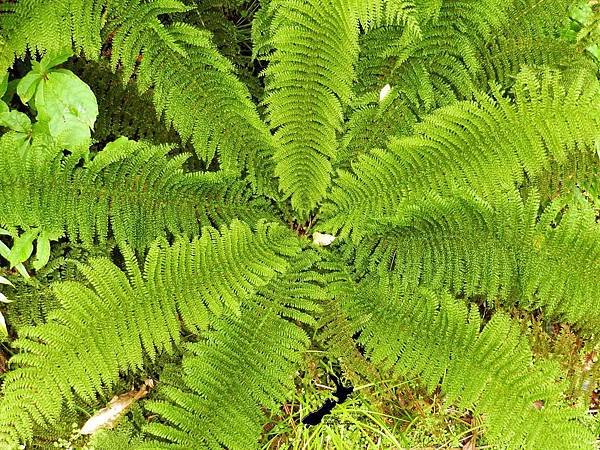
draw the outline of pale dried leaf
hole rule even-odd
[[[102,429],[109,429],[114,427],[118,419],[124,414],[131,404],[147,395],[149,389],[154,386],[153,380],[148,379],[139,390],[133,390],[121,395],[114,397],[108,404],[108,405],[100,410],[89,419],[83,426],[79,432],[82,435],[90,435]]]
[[[472,435],[464,444],[463,443],[462,450],[475,450],[477,449],[476,444],[476,436]]]
[[[0,284],[3,284],[8,285],[14,287],[14,285],[9,280],[2,276],[0,276]]]
[[[5,319],[2,313],[0,311],[0,342],[8,338],[8,332],[6,324]]]
[[[391,90],[391,86],[388,84],[386,84],[381,90],[379,96],[379,100],[380,102],[384,100],[390,92]]]
[[[0,303],[11,303],[12,301],[13,300],[9,300],[4,294],[0,292]]]
[[[316,233],[313,233],[313,242],[318,245],[321,246],[327,246],[331,244],[335,239],[335,236],[318,232],[314,232]]]

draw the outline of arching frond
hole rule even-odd
[[[387,135],[387,139],[408,134],[415,123],[434,108],[470,98],[476,90],[486,91],[490,83],[497,83],[508,89],[523,66],[565,69],[587,67],[593,73],[598,70],[575,47],[559,37],[556,29],[567,16],[565,2],[561,0],[544,0],[538,1],[494,2],[441,2],[437,7],[429,2],[418,3],[416,9],[420,33],[418,39],[407,39],[407,27],[390,24],[369,29],[361,38],[355,92],[360,95],[377,92],[386,84],[392,85],[394,95],[383,104],[379,104],[374,94],[370,105],[359,104],[356,112],[350,112],[350,125],[344,138],[346,151],[341,158],[352,158],[382,144],[382,134]],[[479,11],[479,7],[486,8],[486,14]],[[434,9],[425,14],[426,7]]]
[[[293,375],[304,351],[309,346],[309,339],[301,325],[314,326],[312,315],[323,298],[323,292],[309,280],[319,276],[309,270],[318,257],[313,253],[306,253],[292,263],[287,273],[258,291],[256,296],[244,303],[238,316],[223,316],[212,324],[212,329],[204,335],[201,341],[189,346],[192,354],[183,359],[183,381],[162,389],[167,402],[153,402],[147,407],[162,418],[145,427],[146,432],[173,443],[164,448],[181,449],[203,448],[208,449],[246,449],[255,447],[266,421],[265,410],[276,410],[285,399],[293,385]],[[151,442],[138,447],[146,449],[163,448],[158,442]]]
[[[400,201],[409,193],[416,195],[431,192],[443,193],[458,186],[466,186],[491,202],[505,186],[528,184],[556,165],[565,164],[569,159],[592,152],[598,135],[600,86],[596,78],[584,71],[564,86],[559,73],[548,71],[541,76],[530,70],[525,70],[519,75],[514,88],[515,101],[496,93],[494,98],[480,95],[477,102],[462,102],[440,109],[415,126],[413,135],[393,140],[385,150],[377,149],[359,158],[352,166],[352,172],[341,171],[330,196],[331,202],[323,208],[329,218],[328,225],[331,230],[340,230],[343,236],[352,232],[359,238],[364,232],[364,223],[370,218],[392,213]]]
[[[0,163],[0,200],[4,206],[0,211],[0,224],[7,226],[36,227],[58,235],[66,231],[72,240],[79,239],[87,246],[97,242],[105,242],[110,230],[118,241],[126,241],[136,249],[144,249],[155,239],[166,233],[196,235],[202,226],[228,223],[235,218],[247,220],[251,223],[261,218],[273,217],[267,202],[254,199],[247,185],[221,173],[185,173],[180,166],[190,156],[183,154],[173,158],[166,157],[171,147],[149,145],[122,138],[110,144],[86,165],[81,168],[82,155],[74,154],[64,156],[63,151],[43,139],[35,143],[23,157],[11,142],[11,134],[6,134],[0,141],[0,147],[3,157]]]
[[[363,345],[370,360],[380,368],[387,369],[406,376],[417,376],[432,390],[439,384],[447,401],[483,415],[485,434],[491,443],[503,448],[587,449],[594,437],[577,420],[577,409],[561,405],[559,374],[556,366],[546,363],[533,363],[532,353],[517,324],[504,315],[499,313],[483,326],[477,309],[469,309],[461,302],[446,294],[439,295],[428,290],[404,291],[393,285],[366,282],[356,296],[346,299],[345,306],[360,333],[358,341]]]
[[[10,360],[13,370],[4,378],[0,408],[0,444],[5,448],[20,441],[26,442],[31,439],[33,424],[53,424],[59,419],[63,405],[72,405],[75,396],[93,402],[97,393],[111,388],[124,371],[141,369],[145,355],[153,361],[158,353],[171,351],[173,344],[179,343],[182,323],[189,330],[205,329],[221,315],[232,316],[220,322],[236,321],[235,317],[245,317],[246,301],[256,295],[260,288],[285,275],[291,267],[286,259],[300,252],[299,241],[283,227],[259,223],[255,232],[242,222],[233,222],[231,227],[222,229],[204,228],[202,236],[191,241],[181,240],[170,246],[160,241],[151,247],[142,273],[132,252],[125,247],[123,253],[126,263],[127,275],[106,258],[92,260],[81,268],[89,283],[66,282],[56,285],[55,292],[63,307],[52,312],[48,322],[40,326],[22,329],[20,337],[13,345],[21,351]],[[291,291],[285,304],[310,310],[311,303],[298,298]],[[306,320],[307,314],[289,312],[281,316]],[[303,340],[299,330],[292,342],[292,348]]]
[[[595,275],[600,269],[600,226],[596,223],[594,210],[588,205],[571,205],[566,211],[559,199],[548,207],[538,219],[539,199],[532,192],[524,202],[516,191],[505,191],[493,206],[471,193],[457,193],[453,196],[432,196],[409,199],[398,205],[398,214],[373,220],[371,229],[355,249],[351,257],[353,266],[359,271],[377,273],[383,278],[393,274],[407,288],[423,285],[438,291],[448,291],[469,297],[479,295],[531,308],[542,307],[546,314],[578,325],[592,331],[600,325],[596,312],[600,306],[600,285]]]

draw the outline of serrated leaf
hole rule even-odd
[[[8,258],[11,265],[11,268],[16,266],[16,265],[25,261],[30,257],[33,251],[33,242],[39,233],[39,229],[30,229],[15,239],[14,244],[11,250]]]
[[[32,71],[23,77],[19,82],[17,86],[17,94],[23,103],[27,104],[31,98],[33,98],[36,92],[37,87],[42,79],[42,76],[38,73]]]
[[[0,126],[4,126],[9,128],[15,131],[23,133],[28,133],[31,129],[31,122],[28,116],[21,112],[14,110],[11,111],[0,113]]]

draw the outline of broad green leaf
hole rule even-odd
[[[23,104],[27,104],[31,98],[35,95],[37,87],[42,79],[42,76],[38,73],[31,71],[21,79],[17,86],[17,93],[20,98]]]
[[[7,89],[8,83],[8,73],[6,73],[0,80],[0,98],[3,97]]]
[[[28,116],[21,112],[15,110],[11,110],[13,111],[0,113],[0,126],[4,126],[16,131],[23,133],[29,133],[31,130],[31,122]]]
[[[591,5],[584,3],[586,4],[581,4],[574,8],[571,13],[571,17],[578,22],[582,24],[588,23],[592,17],[593,11]]]
[[[15,239],[14,243],[9,255],[9,260],[11,267],[15,267],[19,263],[26,261],[31,255],[33,251],[33,242],[39,233],[39,229],[30,229]]]
[[[87,144],[90,137],[90,130],[92,129],[98,113],[98,108],[95,96],[89,87],[81,80],[71,72],[61,69],[49,72],[39,84],[35,96],[35,103],[38,113],[38,121],[47,122],[50,134],[67,148]]]
[[[39,69],[42,74],[46,72],[53,67],[63,63],[70,57],[74,54],[71,48],[65,48],[57,51],[48,51],[41,60],[39,64]]]
[[[0,241],[0,254],[4,259],[9,260],[11,250],[4,243]],[[18,272],[26,279],[30,279],[30,277],[26,269],[22,263],[18,263],[15,267]]]
[[[77,119],[72,116],[66,116],[64,122],[49,122],[50,131],[50,135],[54,137],[64,148],[72,149],[83,145],[86,146],[89,144],[90,136],[90,128]]]
[[[8,106],[4,101],[0,100],[0,114],[5,113],[9,111],[9,107]]]
[[[59,237],[46,231],[42,231],[37,239],[36,258],[32,264],[34,269],[38,270],[45,266],[48,262],[50,257],[50,249],[51,251],[50,240],[52,239],[56,239]]]
[[[0,341],[4,341],[9,337],[5,319],[2,313],[0,311]]]

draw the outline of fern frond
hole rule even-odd
[[[83,48],[86,58],[96,59],[100,56],[102,43],[101,32],[109,36],[111,62],[114,69],[120,67],[126,80],[134,74],[140,91],[144,92],[152,88],[154,103],[158,114],[164,114],[167,124],[172,124],[184,141],[191,139],[199,157],[209,161],[218,153],[221,168],[226,171],[246,173],[256,189],[263,192],[276,193],[271,184],[271,157],[275,150],[275,143],[267,128],[260,119],[246,88],[235,76],[232,64],[217,52],[209,33],[184,23],[162,24],[158,15],[184,11],[189,8],[177,0],[160,0],[148,3],[140,0],[109,2],[105,0],[81,0],[74,2],[35,0],[22,0],[6,7],[14,13],[0,16],[0,27],[8,37],[8,45],[17,56],[22,57],[27,46],[42,51],[63,48],[72,48],[72,38],[76,49]],[[94,26],[76,25],[80,19]],[[191,111],[192,104],[198,113]]]
[[[324,296],[318,286],[309,281],[318,274],[311,274],[309,270],[319,257],[308,251],[291,263],[290,270],[276,281],[258,290],[257,295],[242,304],[239,316],[224,316],[212,323],[212,327],[199,342],[189,345],[190,354],[183,359],[183,384],[162,388],[167,401],[150,403],[147,408],[161,417],[164,421],[155,421],[145,427],[145,432],[175,444],[164,448],[246,449],[255,447],[267,418],[264,412],[277,409],[293,387],[293,376],[303,352],[309,346],[309,339],[302,326],[314,326],[313,316]],[[150,442],[138,448],[156,449],[159,444]]]
[[[280,146],[275,155],[276,166],[275,173],[279,178],[280,188],[287,196],[291,196],[292,205],[299,214],[305,215],[311,211],[323,197],[329,184],[332,170],[331,160],[335,158],[337,150],[336,133],[340,131],[343,118],[342,109],[349,99],[354,73],[353,65],[358,54],[358,23],[346,0],[312,0],[304,2],[293,0],[272,1],[270,5],[276,12],[271,25],[271,43],[276,50],[269,56],[269,65],[265,72],[267,93],[265,101],[267,105],[268,119]]]
[[[90,286],[75,282],[66,282],[56,285],[55,292],[63,307],[51,313],[47,324],[22,329],[20,337],[13,345],[21,351],[11,359],[12,370],[3,380],[3,395],[0,401],[0,445],[8,446],[18,441],[29,442],[34,424],[52,424],[59,419],[63,405],[72,406],[75,396],[89,402],[94,400],[97,393],[111,388],[124,371],[141,369],[145,356],[153,360],[159,352],[171,352],[173,344],[179,343],[181,324],[191,330],[204,329],[221,315],[240,316],[240,305],[270,283],[284,276],[290,267],[285,259],[300,252],[299,240],[284,227],[259,223],[254,234],[246,224],[236,221],[227,229],[204,228],[201,237],[192,241],[178,240],[172,247],[160,242],[152,245],[142,273],[131,250],[123,249],[127,275],[106,258],[95,259],[80,267]],[[310,311],[312,304],[296,297],[292,289],[286,303]],[[307,316],[298,313],[288,315],[295,320]],[[283,292],[272,287],[271,292]]]
[[[361,95],[378,91],[385,84],[393,85],[395,96],[383,105],[377,104],[375,96],[371,105],[359,107],[357,112],[350,112],[351,125],[343,141],[356,140],[348,157],[360,154],[371,148],[381,146],[381,135],[385,131],[388,137],[406,135],[419,118],[440,106],[471,98],[475,90],[487,91],[490,81],[509,88],[522,67],[578,68],[587,67],[593,74],[596,70],[575,47],[562,39],[544,24],[553,21],[558,24],[565,16],[562,6],[565,2],[549,0],[539,2],[492,2],[496,6],[487,8],[496,14],[496,18],[475,11],[480,7],[485,7],[485,2],[450,2],[441,5],[436,14],[421,14],[420,39],[406,39],[406,26],[379,26],[367,31],[360,39],[361,52],[357,66],[356,94]],[[546,18],[537,22],[541,8]],[[410,111],[398,117],[395,111]],[[416,12],[421,12],[425,5],[419,4]],[[357,120],[364,123],[356,130]],[[524,22],[515,24],[516,16]]]
[[[539,36],[543,35],[550,36],[554,34],[564,25],[573,4],[572,0],[512,0],[510,15],[514,30],[519,30],[523,34],[535,34]]]
[[[330,196],[330,202],[324,206],[330,230],[339,231],[343,237],[353,232],[358,239],[364,234],[365,224],[369,218],[391,213],[407,194],[416,195],[431,192],[443,193],[461,186],[470,188],[491,202],[505,186],[528,184],[556,165],[565,164],[570,158],[591,153],[598,135],[600,86],[596,78],[584,71],[564,86],[560,75],[554,71],[546,71],[541,76],[531,70],[523,70],[517,78],[514,89],[515,101],[496,93],[494,99],[484,95],[478,95],[478,102],[460,102],[440,109],[415,126],[413,135],[392,140],[386,150],[377,149],[359,157],[352,166],[352,172],[341,171]]]
[[[360,24],[365,31],[378,27],[385,26],[401,26],[405,28],[409,34],[416,38],[420,37],[421,31],[419,23],[419,19],[426,18],[428,15],[435,14],[435,10],[426,8],[435,8],[440,6],[437,1],[416,2],[412,1],[374,0],[353,0],[350,6],[355,13]]]
[[[37,227],[59,235],[65,230],[72,240],[80,239],[87,247],[97,242],[105,242],[110,230],[119,242],[126,241],[136,249],[144,249],[155,239],[167,233],[197,235],[203,225],[221,225],[237,218],[253,223],[262,218],[273,218],[269,205],[264,199],[253,199],[248,185],[222,173],[198,172],[186,173],[180,168],[189,155],[182,154],[168,159],[169,146],[152,146],[122,138],[110,144],[86,165],[80,168],[81,155],[64,156],[62,150],[42,140],[34,144],[25,156],[21,156],[16,146],[11,145],[11,134],[5,134],[0,141],[3,156],[0,173],[0,199],[4,206],[0,212],[0,224],[7,226]]]
[[[523,448],[568,449],[589,448],[594,436],[577,421],[578,409],[561,405],[559,374],[556,366],[545,362],[538,362],[534,365],[531,351],[517,324],[501,313],[496,314],[483,327],[477,309],[469,309],[461,302],[446,294],[437,295],[428,290],[404,291],[393,285],[366,281],[357,295],[345,301],[345,306],[360,333],[358,340],[365,347],[369,359],[380,368],[392,370],[397,374],[409,377],[418,376],[431,391],[439,384],[448,401],[483,415],[485,434],[489,442],[502,448]],[[542,408],[536,407],[535,402],[541,402]]]
[[[378,273],[383,279],[394,273],[406,289],[421,285],[440,291],[447,291],[468,297],[481,295],[493,301],[499,299],[533,309],[540,306],[549,317],[556,317],[592,331],[600,325],[596,312],[600,305],[600,285],[593,274],[600,270],[600,227],[595,220],[595,213],[589,205],[571,205],[566,211],[561,200],[554,201],[538,219],[539,198],[532,192],[524,202],[517,192],[508,190],[493,205],[470,193],[457,193],[443,197],[436,195],[405,201],[398,205],[398,214],[373,220],[371,229],[353,250],[351,260],[357,271]]]

